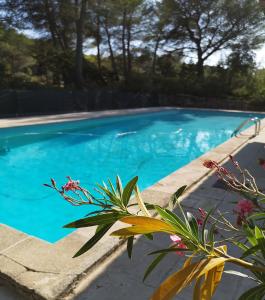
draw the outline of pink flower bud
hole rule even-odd
[[[218,166],[218,163],[214,161],[210,160],[206,160],[205,162],[204,160],[203,166],[207,167],[205,168],[213,169]]]

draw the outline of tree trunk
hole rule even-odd
[[[126,9],[124,9],[123,14],[122,31],[122,49],[123,65],[123,73],[125,81],[127,81],[127,66],[126,49],[126,44],[125,40],[126,30],[126,18],[127,14]]]
[[[131,75],[132,65],[132,59],[130,46],[131,46],[131,16],[130,17],[129,21],[128,19],[127,30],[127,75],[128,79],[129,79]]]
[[[153,77],[156,73],[156,69],[157,57],[157,53],[160,41],[160,37],[159,35],[156,41],[154,50],[153,55],[152,67],[151,72],[151,73]]]
[[[115,80],[119,81],[119,77],[117,68],[116,61],[114,56],[112,47],[111,42],[111,36],[108,29],[108,25],[106,22],[105,26],[104,26],[107,38],[108,45],[109,49],[111,62],[113,74],[114,74]]]
[[[196,66],[197,74],[198,78],[203,79],[204,79],[204,60],[202,56],[202,52],[201,49],[198,49],[197,52],[197,62]]]
[[[99,16],[97,16],[96,21],[96,39],[97,55],[97,64],[100,75],[101,77],[101,58],[100,45],[101,41],[100,32],[100,23]]]
[[[81,5],[79,2],[79,9],[78,7],[79,16],[76,22],[76,38],[75,69],[75,79],[76,87],[81,90],[84,86],[83,71],[83,41],[84,21],[86,8],[86,4],[87,0],[81,0]],[[76,1],[76,4],[78,4],[78,1]]]
[[[45,3],[45,7],[48,24],[54,46],[56,47],[59,45],[64,52],[65,48],[60,36],[60,34],[59,34],[56,22],[56,19],[54,11],[53,3],[48,0],[45,0],[44,5]]]

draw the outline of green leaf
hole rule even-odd
[[[162,253],[158,255],[151,263],[148,267],[144,275],[143,280],[144,282],[146,279],[155,268],[162,260],[167,254],[168,253]]]
[[[246,234],[248,240],[252,246],[253,246],[257,245],[257,241],[253,230],[246,224],[243,224],[243,229]]]
[[[145,205],[148,210],[155,210],[156,206],[156,205],[144,202]]]
[[[119,176],[117,176],[116,179],[116,185],[119,196],[122,197],[123,189],[122,183]]]
[[[132,254],[133,244],[134,238],[133,236],[132,236],[128,238],[127,241],[127,250],[128,256],[131,260]]]
[[[153,255],[163,253],[175,252],[180,251],[190,251],[190,249],[184,248],[179,248],[175,246],[171,246],[173,247],[158,250],[150,253],[147,255]]]
[[[187,212],[187,215],[188,221],[190,225],[191,230],[193,234],[197,239],[199,235],[199,233],[198,224],[196,218],[189,212]]]
[[[187,185],[183,185],[185,186],[180,187],[173,195],[171,199],[171,201],[173,208],[174,208],[178,199],[185,191],[187,187]]]
[[[241,249],[245,251],[246,251],[250,248],[248,247],[244,244],[241,242],[236,241],[232,241],[233,244],[237,246]]]
[[[135,187],[138,180],[138,176],[137,176],[132,179],[132,180],[128,182],[123,191],[122,196],[122,201],[124,206],[127,207],[128,204],[133,191]]]
[[[246,219],[254,219],[259,218],[264,219],[265,217],[265,213],[256,213],[251,215]]]
[[[239,299],[237,300],[261,300],[265,294],[265,285],[260,285],[250,289],[241,295]]]
[[[103,209],[100,209],[93,211],[85,215],[87,217],[93,215],[97,215],[99,214],[112,212],[114,211],[110,209],[105,209],[101,210]]]
[[[207,214],[204,219],[203,221],[201,234],[202,244],[204,245],[206,241],[208,234],[208,230],[206,229],[206,225],[208,220],[214,209],[213,207]]]
[[[102,225],[98,225],[96,229],[96,233],[102,229],[103,226],[104,228],[105,224]]]
[[[150,232],[149,234],[144,234],[145,237],[149,240],[153,240],[153,236]]]
[[[108,182],[111,189],[111,191],[113,194],[117,194],[116,193],[115,189],[110,179],[108,179]]]
[[[186,228],[185,223],[176,215],[170,211],[166,209],[164,209],[157,205],[158,206],[155,206],[156,211],[157,211],[162,218],[166,221],[170,222],[179,232],[179,233],[183,234],[188,232]]]
[[[244,252],[240,258],[242,259],[246,257],[255,253],[260,250],[260,245],[255,245],[257,246],[254,246],[248,249]]]
[[[105,224],[113,223],[119,219],[125,216],[125,214],[115,212],[113,213],[109,213],[101,214],[94,216],[81,219],[75,221],[68,224],[63,227],[65,228],[78,228],[94,226],[98,225]]]
[[[103,226],[102,226],[95,234],[92,238],[83,245],[73,257],[74,258],[75,258],[83,254],[92,248],[106,233],[112,226],[114,224],[107,224]]]
[[[258,200],[259,203],[265,203],[265,198]]]
[[[255,227],[255,236],[261,251],[264,258],[265,258],[265,238],[263,233],[256,225]]]
[[[209,235],[209,242],[211,246],[212,250],[214,246],[214,233],[216,228],[216,224],[215,223],[211,226],[210,231],[208,237]]]
[[[117,196],[117,195],[108,190],[108,189],[106,185],[104,186],[97,184],[98,187],[108,196],[111,203],[117,206],[121,207],[121,201]]]

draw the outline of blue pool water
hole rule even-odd
[[[61,185],[66,182],[65,177],[69,175],[74,179],[81,181],[82,185],[92,190],[95,184],[109,178],[113,180],[118,173],[124,182],[136,175],[140,176],[139,187],[144,189],[218,145],[227,140],[236,126],[246,118],[253,115],[242,113],[233,113],[209,111],[173,109],[172,110],[146,114],[53,124],[2,129],[0,131],[0,222],[50,242],[54,242],[70,233],[69,229],[62,229],[63,225],[78,218],[83,217],[93,207],[73,207],[52,190],[43,186],[52,177]]]

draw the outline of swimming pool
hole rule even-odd
[[[140,175],[139,184],[141,189],[145,189],[167,175],[220,144],[228,139],[236,126],[245,119],[254,114],[199,110],[172,109],[165,111],[90,120],[76,121],[54,124],[0,129],[0,222],[13,227],[26,233],[50,242],[55,242],[70,233],[69,229],[62,229],[63,225],[77,218],[83,217],[93,207],[74,207],[64,201],[53,191],[43,186],[51,177],[56,179],[58,185],[64,184],[68,175],[76,180],[80,180],[83,186],[92,190],[96,182],[100,183],[108,178],[113,179],[118,173],[124,182],[136,175]]]

